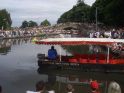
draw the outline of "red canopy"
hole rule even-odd
[[[37,44],[42,44],[57,45],[86,45],[90,44],[101,45],[110,45],[114,43],[124,43],[124,40],[122,39],[118,39],[104,38],[49,38],[40,40],[37,39],[33,41]]]

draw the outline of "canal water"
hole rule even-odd
[[[0,85],[1,85],[3,89],[3,93],[26,93],[27,90],[35,91],[35,85],[38,81],[42,80],[47,83],[46,84],[49,91],[49,89],[53,89],[57,92],[55,93],[67,93],[66,90],[66,86],[69,82],[70,83],[74,86],[75,92],[76,93],[91,93],[91,89],[89,83],[89,82],[91,78],[98,81],[100,85],[100,93],[107,93],[109,83],[112,81],[115,81],[120,84],[121,90],[122,88],[122,93],[124,93],[124,75],[119,73],[100,73],[90,72],[70,71],[53,70],[46,69],[48,70],[43,69],[39,69],[37,65],[37,54],[40,53],[45,53],[47,56],[47,50],[51,47],[47,45],[37,45],[32,43],[30,38],[27,39],[14,39],[4,40],[0,40]],[[63,55],[70,55],[67,50],[64,49],[66,48],[61,48],[60,46],[55,46],[58,52],[61,51]]]

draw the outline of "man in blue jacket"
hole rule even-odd
[[[51,46],[51,49],[48,50],[48,59],[53,60],[55,60],[57,57],[57,52],[55,48],[54,50],[54,46]]]

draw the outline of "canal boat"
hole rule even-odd
[[[112,72],[124,72],[124,58],[113,58],[111,54],[110,56],[110,46],[116,43],[124,43],[124,41],[123,39],[119,39],[103,38],[46,38],[48,39],[44,39],[38,40],[37,38],[34,42],[37,44],[55,45],[67,45],[71,46],[82,45],[100,45],[107,46],[108,50],[107,55],[103,54],[76,54],[72,56],[62,56],[60,52],[60,54],[56,60],[49,60],[48,57],[45,56],[45,54],[39,54],[37,55],[38,59],[38,66],[44,68],[42,67],[47,68],[45,67],[50,68],[65,69],[72,70],[76,70],[91,71],[95,71]],[[61,52],[61,49],[60,50]]]

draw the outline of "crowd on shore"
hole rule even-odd
[[[13,28],[9,30],[2,30],[1,28],[0,33],[0,38],[12,38],[21,37],[36,36],[41,35],[43,33],[44,34],[48,34],[52,33],[55,34],[66,33],[67,31],[68,30],[64,30],[62,27],[66,25],[62,24],[58,24],[60,25],[47,26],[43,26],[33,27],[21,28],[15,27],[17,28]]]
[[[113,29],[106,31],[105,30],[101,31],[90,32],[89,38],[90,37],[91,38],[107,38],[120,39],[124,39],[124,28],[123,30],[121,29],[117,30]]]
[[[92,38],[106,38],[119,39],[124,39],[124,29],[120,28],[122,29],[111,29],[108,31],[100,31],[90,32],[89,37]],[[122,43],[116,43],[112,45],[111,48],[113,52],[123,55],[122,51],[124,51],[124,46],[123,48],[124,44]]]
[[[71,36],[76,33],[77,35],[75,36],[80,35],[80,37],[84,37],[97,38],[107,38],[120,39],[124,39],[124,28],[114,29],[116,28],[108,28],[104,26],[98,27],[96,30],[96,26],[95,24],[81,23],[62,23],[60,24],[59,24],[51,26],[44,26],[34,27],[22,28],[24,29],[20,28],[14,28],[10,30],[0,30],[0,39],[7,38],[14,38],[23,37],[21,38],[25,37],[40,36],[42,34],[60,34],[61,36],[61,32],[63,34],[67,33],[65,34],[71,34]],[[113,50],[124,50],[124,48],[122,44],[117,44],[113,46]],[[68,27],[72,27],[72,29],[68,30],[67,29],[65,30],[64,28],[70,28]],[[82,36],[80,33],[80,32],[85,33],[87,33],[87,35],[83,34]]]
[[[96,26],[95,24],[81,23],[61,23],[56,25],[50,26],[44,26],[34,27],[22,28],[24,29],[20,28],[13,28],[10,30],[0,30],[0,39],[1,37],[6,38],[22,37],[31,36],[36,36],[42,34],[42,33],[47,34],[53,33],[54,34],[58,34],[63,33],[63,34],[65,33],[72,34],[76,32],[79,33],[77,32],[81,33],[80,32],[84,33],[88,32],[89,33],[90,31],[89,37],[91,38],[93,37],[98,38],[102,38],[100,37],[106,38],[110,37],[111,38],[116,38],[114,39],[119,38],[124,38],[124,28],[117,29],[113,29],[109,28],[102,26],[104,27],[99,27],[96,32]],[[70,31],[69,29],[70,26]],[[85,36],[84,34],[83,36]]]
[[[3,38],[10,38],[23,37],[32,36],[36,36],[40,34],[42,32],[40,31],[36,28],[29,28],[25,29],[15,28],[14,29],[8,30],[0,30],[0,37]]]

